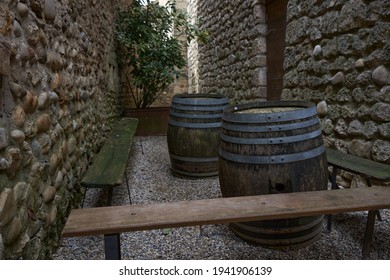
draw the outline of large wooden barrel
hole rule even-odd
[[[321,132],[320,124],[315,105],[309,102],[297,101],[269,101],[242,105],[227,108],[224,114],[221,134],[219,176],[221,190],[224,197],[255,195],[323,190],[327,188],[327,160]],[[323,216],[310,217],[229,224],[235,234],[247,241],[271,248],[300,248],[312,244],[321,236]]]
[[[173,96],[168,122],[167,140],[172,172],[176,177],[189,177],[196,178],[214,176],[218,176],[218,160],[219,136],[221,128],[223,111],[228,105],[228,98],[222,95],[212,94],[180,94]]]

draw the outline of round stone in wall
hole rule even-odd
[[[319,117],[322,117],[327,115],[328,113],[328,107],[326,101],[320,101],[317,105],[317,112]]]
[[[363,59],[358,59],[355,63],[355,67],[361,69],[359,68],[363,68],[365,65],[365,64]]]
[[[333,85],[339,85],[343,84],[345,80],[345,76],[343,72],[339,72],[337,73],[332,77],[331,81]]]
[[[390,105],[386,103],[378,102],[371,108],[371,116],[374,120],[385,121],[390,121]]]
[[[322,53],[322,49],[320,45],[316,45],[313,51],[313,56],[315,57],[319,57]]]
[[[29,12],[29,8],[24,4],[20,2],[17,5],[17,10],[18,14],[22,17],[26,17],[27,16]]]
[[[45,18],[47,22],[51,22],[54,21],[55,18],[57,13],[56,8],[56,1],[54,0],[45,0],[44,8],[44,12]]]
[[[387,163],[390,163],[390,141],[378,140],[374,142],[372,149],[372,153],[374,160]]]
[[[11,137],[14,141],[18,143],[22,143],[25,139],[25,135],[23,131],[19,130],[15,130],[11,131]]]
[[[390,71],[384,66],[382,65],[378,67],[373,71],[372,76],[373,81],[377,83],[377,84],[384,85],[390,84]]]

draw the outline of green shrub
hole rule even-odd
[[[127,10],[119,12],[116,22],[116,36],[119,43],[121,65],[129,69],[131,76],[131,93],[134,103],[137,108],[145,108],[151,105],[157,98],[174,80],[179,74],[179,70],[185,66],[186,62],[183,52],[184,47],[193,39],[198,39],[205,43],[207,39],[207,32],[201,31],[194,25],[189,23],[186,13],[177,9],[174,1],[170,1],[164,6],[154,3],[149,0],[144,1],[138,0],[134,0]]]

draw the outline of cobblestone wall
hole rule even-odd
[[[284,89],[282,99],[299,99],[310,100],[316,103],[320,114],[326,145],[349,153],[380,162],[390,164],[390,0],[374,1],[352,0],[290,0],[288,4],[287,26],[286,37]],[[365,181],[346,173],[344,177],[345,184],[355,186]]]
[[[200,27],[208,30],[210,34],[209,40],[207,44],[197,46],[196,44],[191,45],[189,59],[189,92],[216,93],[226,94],[232,102],[238,103],[243,101],[256,99],[265,100],[266,96],[266,27],[265,8],[263,0],[247,1],[235,1],[219,0],[215,1],[197,0],[191,0],[189,6],[190,15],[197,14]]]
[[[116,93],[119,85],[112,24],[116,7],[127,1],[73,0],[1,0],[0,5],[0,181],[0,241],[1,257],[8,259],[35,259],[48,258],[57,245],[62,227],[72,202],[81,196],[78,182],[89,163],[102,143],[113,119],[120,113]]]
[[[192,40],[189,45],[188,50],[188,93],[200,93],[199,86],[199,48],[197,40]],[[189,0],[188,2],[187,11],[190,18],[192,24],[195,24],[199,22],[198,11],[198,0]]]

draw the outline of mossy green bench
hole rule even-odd
[[[107,205],[111,205],[112,201],[113,188],[122,184],[123,177],[125,176],[129,194],[129,198],[131,202],[130,192],[126,175],[126,168],[133,140],[138,124],[138,119],[132,118],[122,118],[115,126],[110,133],[103,146],[94,159],[92,164],[88,169],[81,181],[81,185],[86,188],[103,188],[108,189],[108,194]]]
[[[371,179],[377,180],[385,183],[390,182],[390,166],[382,163],[377,162],[349,154],[329,148],[326,148],[327,159],[330,166],[333,166],[332,183],[336,184],[335,179],[337,174],[338,168],[350,172],[359,174],[365,177],[369,186],[371,185]],[[338,188],[335,184],[332,186]]]
[[[377,162],[339,151],[330,148],[326,148],[326,150],[328,165],[333,167],[332,173],[329,177],[332,185],[332,189],[340,189],[336,181],[338,170],[343,170],[363,176],[366,180],[369,187],[373,186],[372,185],[372,180],[373,180],[385,183],[390,183],[390,166],[382,163]],[[368,223],[372,228],[374,225],[376,215],[380,220],[379,210],[374,211],[369,211],[368,216]],[[332,219],[332,215],[328,215],[328,230],[331,230]],[[368,230],[372,231],[374,228]]]
[[[261,195],[186,201],[154,204],[132,205],[75,209],[71,212],[62,233],[62,237],[72,237],[104,234],[106,259],[121,259],[120,233],[134,231],[212,224],[217,224],[265,220],[283,219],[336,213],[372,210],[390,208],[390,187],[379,186],[370,188],[365,187],[361,188],[329,190]],[[363,251],[363,258],[368,257],[374,227],[367,223]]]

